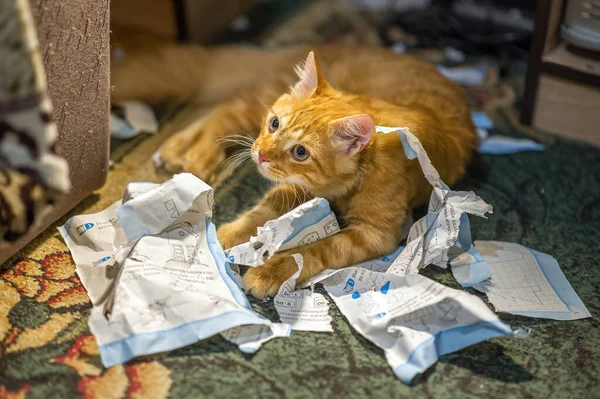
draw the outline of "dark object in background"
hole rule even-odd
[[[62,197],[55,203],[52,212],[46,215],[24,235],[14,241],[0,253],[0,265],[81,201],[105,183],[108,170],[109,144],[109,4],[107,0],[82,0],[70,3],[66,8],[61,0],[29,0],[39,41],[48,83],[48,90],[53,106],[52,119],[56,122],[58,133],[55,151],[69,163],[71,185],[70,192]]]
[[[389,46],[393,45],[393,39],[387,34],[389,25],[399,26],[406,32],[414,36],[417,42],[411,45],[415,48],[443,48],[450,47],[461,51],[468,55],[479,55],[486,54],[496,56],[501,60],[500,72],[503,76],[509,68],[511,59],[516,58],[523,59],[527,57],[533,30],[533,21],[532,2],[520,2],[516,5],[511,2],[485,0],[481,1],[471,0],[457,0],[453,1],[434,1],[428,8],[404,12],[390,18],[388,27],[384,28],[383,36]]]
[[[535,23],[535,31],[528,66],[521,118],[521,122],[553,133],[557,135],[586,142],[600,147],[600,133],[597,128],[600,124],[600,114],[597,109],[600,102],[600,53],[570,45],[560,38],[560,28],[567,0],[539,0]]]
[[[569,0],[566,6],[565,17],[561,29],[561,35],[563,39],[571,44],[590,50],[596,51],[600,51],[600,1],[594,0]]]
[[[134,34],[150,36],[169,42],[188,42],[203,43],[211,40],[224,29],[237,17],[251,10],[260,4],[262,0],[212,0],[208,1],[192,0],[119,0],[111,3],[111,28],[123,41],[130,35]]]

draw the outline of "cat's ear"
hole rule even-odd
[[[320,73],[318,66],[316,62],[314,53],[311,50],[304,64],[296,66],[296,72],[299,78],[299,80],[292,89],[292,94],[297,97],[309,96],[313,94],[318,88],[322,88],[326,86],[326,82]]]
[[[371,116],[364,114],[359,114],[350,116],[335,120],[331,124],[333,131],[333,137],[338,147],[348,155],[353,155],[359,152],[367,145],[373,134],[375,129],[374,121]]]

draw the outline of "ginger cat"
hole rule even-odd
[[[168,48],[158,66],[149,68],[142,58],[133,59],[139,73],[142,65],[155,74],[172,76],[173,81],[160,81],[144,86],[127,84],[128,71],[125,65],[114,74],[115,94],[113,100],[140,98],[150,101],[169,95],[193,94],[198,89],[201,102],[229,99],[217,107],[208,115],[168,140],[161,150],[162,159],[169,171],[188,170],[213,185],[223,178],[218,173],[220,163],[225,160],[225,144],[217,141],[242,131],[253,136],[261,132],[251,146],[251,156],[262,175],[278,184],[251,210],[232,222],[221,226],[217,234],[223,247],[228,248],[247,241],[262,224],[287,212],[309,198],[317,196],[326,198],[337,212],[336,216],[346,227],[336,234],[314,243],[272,256],[262,266],[249,269],[243,277],[244,288],[255,297],[274,296],[281,284],[298,269],[290,253],[300,253],[304,258],[304,267],[297,282],[302,282],[326,268],[341,268],[393,252],[400,240],[401,228],[410,209],[426,204],[432,189],[424,177],[417,160],[406,160],[399,137],[394,134],[375,134],[375,125],[407,127],[420,141],[445,182],[451,185],[462,177],[477,145],[477,139],[468,104],[462,89],[442,76],[434,67],[407,56],[400,56],[378,49],[322,48],[319,53],[319,67],[311,51],[303,66],[297,70],[300,79],[287,94],[281,95],[290,78],[290,65],[304,49],[270,52],[239,49]],[[194,51],[197,58],[206,60],[208,64],[197,66],[206,74],[214,76],[231,71],[227,79],[203,79],[189,81],[191,64],[182,65],[179,74],[168,68],[160,72],[160,65],[178,54],[194,60]],[[252,61],[260,62],[263,73],[257,75]],[[264,115],[262,102],[272,104]],[[242,90],[234,96],[232,86]]]

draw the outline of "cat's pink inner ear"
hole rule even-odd
[[[310,95],[317,89],[319,81],[319,74],[314,54],[311,50],[304,64],[296,67],[296,72],[300,79],[292,89],[293,94],[297,96],[305,96]]]
[[[371,116],[364,114],[359,114],[339,119],[333,122],[333,125],[335,137],[343,150],[349,155],[353,155],[359,152],[367,145],[373,134],[375,129],[374,121]]]

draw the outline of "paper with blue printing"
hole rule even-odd
[[[87,290],[93,305],[89,325],[98,343],[103,364],[107,367],[125,362],[133,357],[172,350],[220,333],[227,339],[237,344],[242,351],[253,352],[271,338],[290,335],[289,325],[273,323],[253,311],[245,295],[231,278],[232,273],[216,237],[215,226],[211,223],[213,195],[213,189],[191,174],[180,174],[161,185],[136,183],[129,186],[123,201],[118,201],[106,210],[96,214],[75,216],[59,228],[75,260],[78,274]]]
[[[269,257],[278,252],[309,244],[318,240],[337,233],[340,229],[336,218],[330,208],[328,201],[322,198],[314,198],[276,219],[269,221],[257,229],[257,236],[251,237],[250,241],[225,250],[228,260],[232,263],[249,266],[258,266],[264,264],[264,256]]]
[[[483,217],[488,213],[492,213],[492,207],[472,192],[462,192],[450,190],[440,177],[418,139],[406,128],[394,128],[377,126],[376,131],[383,134],[396,133],[400,136],[407,159],[417,159],[426,178],[433,188],[431,196],[427,215],[413,224],[408,235],[406,246],[390,267],[388,273],[400,275],[416,274],[424,267],[431,264],[446,268],[450,258],[448,253],[469,251],[476,252],[472,245],[469,220],[467,214]],[[461,285],[466,286],[481,282],[490,277],[489,271],[484,263],[465,267],[466,272],[454,276]]]
[[[496,252],[490,253],[482,244],[473,245],[467,212],[482,216],[492,208],[472,193],[454,192],[442,182],[418,140],[406,129],[377,127],[381,133],[398,132],[408,159],[417,158],[433,189],[428,215],[411,226],[406,247],[401,246],[392,254],[340,270],[327,270],[298,287],[295,281],[304,266],[300,254],[293,254],[299,270],[283,284],[274,300],[283,323],[274,323],[254,313],[240,287],[239,276],[231,270],[217,241],[214,227],[211,222],[212,189],[191,175],[183,174],[164,184],[134,183],[129,185],[122,199],[101,213],[74,217],[59,228],[73,255],[80,276],[94,304],[90,326],[99,343],[103,363],[107,366],[124,362],[132,357],[174,349],[218,333],[245,352],[252,353],[271,338],[288,336],[291,329],[310,331],[332,331],[327,298],[311,289],[319,281],[355,329],[384,350],[388,362],[401,380],[407,383],[437,361],[439,356],[496,336],[521,335],[521,331],[512,331],[478,298],[467,293],[451,289],[417,274],[420,268],[432,263],[444,266],[453,257],[452,273],[463,286],[471,285],[487,293],[493,304],[502,280],[496,272]],[[227,255],[235,261],[254,266],[262,264],[265,256],[312,242],[338,232],[339,226],[325,199],[316,198],[261,228],[250,242]],[[590,316],[564,277],[553,257],[530,251],[563,307],[556,302],[541,310],[517,310],[517,314],[566,320]]]
[[[298,266],[298,270],[285,282],[280,287],[277,294],[274,298],[274,305],[280,317],[281,322],[290,325],[293,330],[323,332],[333,332],[331,324],[331,318],[329,315],[329,303],[323,295],[315,292],[311,289],[296,289],[296,281],[302,270],[304,261],[300,254],[291,254]]]
[[[552,256],[535,251],[518,244],[495,241],[475,241],[475,246],[478,250],[480,258],[475,257],[469,253],[463,253],[452,260],[453,267],[462,267],[485,261],[491,272],[491,279],[472,286],[485,294],[497,311],[523,316],[561,320],[573,320],[590,317],[591,315],[573,289],[562,272],[557,262]]]
[[[225,253],[229,261],[237,265],[258,266],[264,264],[264,256],[269,257],[278,252],[309,244],[337,233],[340,229],[336,218],[330,208],[328,201],[322,198],[314,198],[276,219],[269,221],[257,229],[257,236],[251,237],[250,241],[226,250]],[[332,332],[331,321],[328,302],[322,295],[311,290],[296,290],[296,279],[302,270],[303,260],[299,254],[292,254],[299,267],[298,271],[283,284],[274,299],[274,304],[282,322],[290,325],[293,330],[324,332]],[[235,276],[240,286],[241,277]]]
[[[123,140],[132,138],[141,133],[156,133],[159,127],[158,122],[151,107],[141,102],[135,101],[124,101],[113,105],[113,111],[110,120],[111,137]]]
[[[496,155],[511,154],[520,152],[541,151],[545,151],[545,145],[541,144],[529,139],[521,139],[498,135],[494,135],[490,136],[488,131],[494,127],[493,123],[484,112],[472,112],[472,119],[476,127],[480,142],[477,151],[482,154],[492,154]]]
[[[361,334],[383,350],[389,364],[398,378],[405,383],[410,383],[415,375],[424,371],[436,362],[441,355],[455,351],[493,337],[515,335],[511,328],[499,320],[495,314],[478,298],[468,293],[450,288],[417,274],[403,276],[373,271],[358,267],[349,267],[328,278],[322,282],[330,296],[352,326]]]

